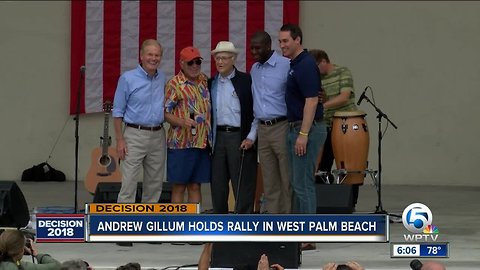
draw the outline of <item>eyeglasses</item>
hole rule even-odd
[[[213,59],[215,59],[215,61],[220,62],[220,61],[224,62],[232,58],[234,56],[217,56]]]
[[[202,60],[200,59],[195,59],[197,60],[192,60],[187,62],[188,67],[189,66],[192,66],[193,64],[200,65],[202,64]]]

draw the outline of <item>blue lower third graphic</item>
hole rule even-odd
[[[234,241],[246,242],[263,241],[278,241],[305,242],[388,242],[388,220],[385,215],[117,215],[93,214],[87,216],[87,230],[86,241],[93,242],[138,241],[138,242],[149,241],[169,242],[174,241],[192,241],[211,242]]]
[[[36,219],[36,232],[37,242],[85,242],[85,216],[82,214],[37,214]]]

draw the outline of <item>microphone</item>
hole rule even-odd
[[[357,103],[358,107],[360,105],[363,100],[366,96],[366,94],[365,96],[367,90],[369,87],[368,85],[364,90],[359,99]]]
[[[418,259],[415,259],[410,262],[410,266],[412,270],[421,270],[421,269],[423,265]]]
[[[81,73],[84,73],[86,69],[85,65],[82,65],[80,68]]]
[[[194,111],[191,107],[190,112],[190,119],[195,120],[195,116]],[[194,137],[197,133],[196,127],[194,126],[191,127],[191,132]]]

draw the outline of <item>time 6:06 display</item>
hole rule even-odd
[[[416,257],[420,256],[420,245],[418,244],[392,244],[392,250],[391,257]]]

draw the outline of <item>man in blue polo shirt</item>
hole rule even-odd
[[[320,73],[314,58],[302,47],[302,30],[296,25],[290,24],[286,24],[281,27],[279,34],[280,47],[284,56],[291,59],[289,74],[287,80],[286,98],[287,110],[287,117],[289,124],[289,130],[287,134],[287,148],[289,159],[291,174],[291,180],[293,191],[293,213],[305,213],[309,214],[316,213],[316,202],[315,179],[314,175],[316,164],[316,159],[327,135],[325,125],[322,120],[323,116],[323,109],[322,104],[318,102],[318,93],[321,88]]]

